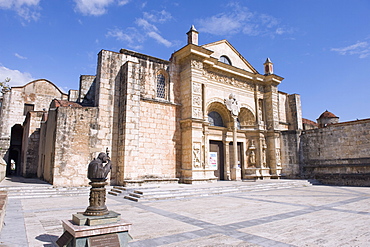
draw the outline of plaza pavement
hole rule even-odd
[[[107,205],[109,210],[113,210],[122,214],[122,218],[132,223],[130,233],[133,239],[128,246],[192,246],[335,246],[370,246],[370,187],[354,187],[314,186],[225,194],[221,195],[173,200],[142,202],[133,202],[126,200],[121,196],[116,197],[111,195],[107,195]],[[73,213],[84,211],[88,205],[88,195],[82,196],[55,197],[49,198],[8,198],[5,219],[5,224],[0,235],[0,246],[16,247],[31,246],[56,246],[55,242],[62,233],[61,219],[70,219]],[[19,186],[17,182],[2,181],[0,186]],[[50,186],[45,183],[39,186]]]

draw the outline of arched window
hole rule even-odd
[[[221,116],[218,112],[214,111],[213,111],[208,114],[208,121],[210,124],[210,126],[215,126],[224,127],[223,120]]]
[[[161,73],[157,75],[157,97],[160,98],[165,99],[166,97],[166,83],[165,76]]]
[[[223,63],[230,65],[232,65],[230,60],[227,56],[223,55],[220,57],[220,61]]]

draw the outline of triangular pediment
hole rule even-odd
[[[220,40],[222,41],[218,41],[200,46],[209,50],[213,51],[211,57],[213,57],[219,60],[221,56],[226,56],[230,61],[232,66],[245,70],[252,73],[258,73],[256,69],[234,48],[227,40]]]

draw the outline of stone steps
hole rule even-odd
[[[108,194],[116,196],[128,194],[130,192],[128,191],[133,191],[133,189],[128,188],[121,186],[113,186],[113,187],[109,192],[108,190]]]
[[[49,197],[72,196],[89,196],[90,187],[57,187],[55,188],[51,186],[29,186],[7,187],[0,187],[0,191],[7,191],[8,195],[8,198],[20,198],[24,199],[29,198],[40,198]]]
[[[115,186],[113,193],[109,192],[112,195],[122,195],[126,199],[137,202],[161,200],[180,199],[191,197],[199,197],[232,193],[249,192],[269,190],[282,189],[300,187],[313,186],[308,180],[289,180],[283,181],[279,180],[278,182],[243,182],[233,185],[227,185],[223,186],[215,184],[204,186],[179,185],[173,188],[169,187],[149,188],[143,188],[137,189]],[[119,192],[114,192],[117,190],[122,190]]]

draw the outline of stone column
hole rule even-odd
[[[223,142],[224,146],[224,176],[224,180],[230,180],[230,157],[229,146],[229,142],[225,141]]]
[[[231,172],[231,180],[241,180],[241,172],[239,166],[238,168],[238,163],[237,142],[237,118],[240,111],[240,107],[236,99],[234,94],[229,94],[229,99],[225,99],[225,104],[227,108],[230,112],[233,120],[233,140],[234,160],[234,164],[232,165]]]
[[[203,155],[204,167],[205,169],[209,169],[209,144],[210,146],[209,136],[208,123],[204,123],[203,126],[204,130],[203,135],[204,142],[203,140]]]
[[[239,167],[238,166],[238,158],[237,139],[237,116],[233,115],[232,118],[233,116],[233,150],[234,154],[233,155],[234,161],[232,165],[231,174],[231,180],[241,180],[241,171]]]
[[[280,158],[281,154],[280,145],[280,136],[278,132],[270,132],[272,133],[268,133],[267,137],[269,164],[271,172],[272,178],[280,178],[281,170],[281,162]]]

